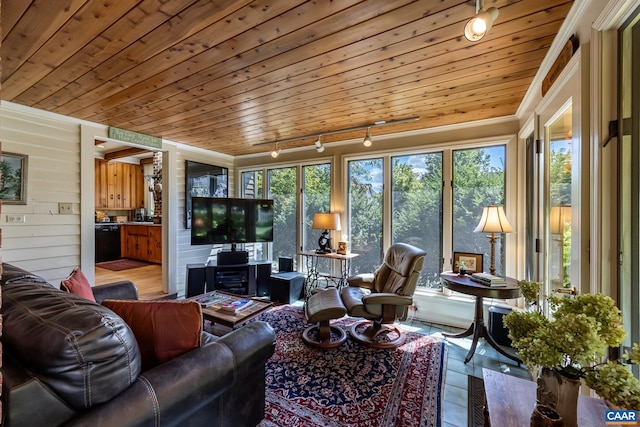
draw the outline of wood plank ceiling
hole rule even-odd
[[[514,114],[573,2],[565,0],[485,0],[485,8],[498,7],[499,15],[488,35],[481,42],[471,43],[463,37],[464,24],[475,14],[475,2],[463,0],[215,0],[2,0],[2,100],[160,137],[232,155],[266,152],[274,147],[257,144],[415,116],[420,120],[376,128],[371,132],[378,135],[505,116]],[[364,137],[364,130],[323,136],[324,143]],[[312,144],[316,137],[286,142],[281,149]]]

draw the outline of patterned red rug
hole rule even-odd
[[[277,335],[276,351],[267,364],[266,384],[266,405],[265,418],[259,426],[266,427],[278,426],[339,427],[441,426],[442,422],[442,410],[444,377],[446,370],[446,347],[442,340],[409,332],[406,344],[394,350],[373,349],[361,346],[350,338],[340,347],[333,349],[317,349],[304,345],[300,334],[308,325],[301,309],[285,305],[272,309],[260,317],[271,324]],[[346,329],[353,323],[362,320],[345,317],[335,323]]]
[[[119,260],[103,262],[95,264],[97,267],[114,271],[121,271],[126,270],[148,266],[153,264],[148,262],[128,259],[121,259]]]

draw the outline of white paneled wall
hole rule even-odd
[[[80,180],[79,125],[70,121],[58,120],[0,107],[0,135],[3,151],[28,155],[26,205],[15,205],[3,204],[1,223],[3,230],[3,261],[14,264],[46,278],[56,285],[80,262]],[[73,213],[64,215],[58,213],[58,203],[73,203]],[[7,222],[7,215],[24,217],[24,222]]]

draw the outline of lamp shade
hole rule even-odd
[[[336,230],[341,230],[340,215],[336,213],[315,213],[314,215],[312,227],[313,229]]]
[[[484,208],[482,216],[478,225],[473,232],[503,233],[509,233],[514,232],[506,217],[504,210],[502,206],[491,205]]]
[[[571,205],[557,205],[551,207],[550,214],[550,234],[564,234],[565,225],[571,222]]]

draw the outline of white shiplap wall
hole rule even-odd
[[[79,264],[80,243],[80,180],[79,125],[69,121],[37,116],[37,109],[32,114],[0,106],[0,136],[3,151],[28,155],[26,205],[13,205],[3,204],[1,223],[3,231],[3,261],[20,267],[42,276],[56,285]],[[58,206],[61,202],[73,204],[73,215],[58,215]],[[24,216],[24,223],[7,223],[7,215]]]

